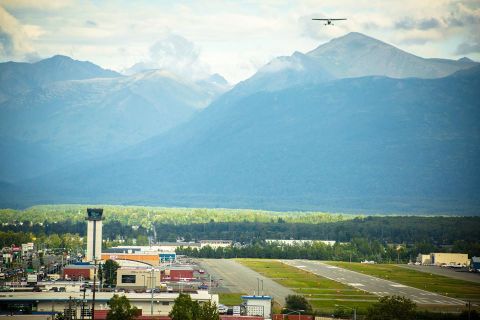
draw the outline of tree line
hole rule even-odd
[[[457,248],[457,243],[453,246],[448,248],[442,247],[437,247],[428,243],[421,243],[397,245],[383,243],[377,240],[362,238],[355,238],[347,243],[337,243],[330,245],[319,242],[290,245],[286,245],[281,243],[267,243],[263,241],[259,241],[255,243],[241,246],[220,247],[215,249],[209,246],[202,247],[201,249],[188,247],[181,247],[176,250],[176,254],[200,258],[252,258],[275,259],[300,259],[323,260],[346,261],[359,262],[365,260],[373,260],[379,263],[392,263],[396,262],[405,263],[410,261],[414,261],[419,253],[444,252],[468,252],[470,256],[476,255],[480,254],[480,247],[477,243],[474,251],[462,251],[463,249]],[[465,244],[460,241],[459,245]]]

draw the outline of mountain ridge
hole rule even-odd
[[[125,91],[115,91],[108,106],[123,106],[123,99],[132,93],[150,103],[148,108],[156,108],[155,104],[175,97],[157,99],[151,89],[173,91],[196,111],[187,120],[177,123],[169,129],[131,144],[117,151],[67,165],[60,169],[18,181],[15,185],[5,184],[4,188],[18,190],[8,199],[17,203],[78,202],[156,204],[179,206],[243,207],[281,210],[306,209],[341,211],[477,212],[480,208],[479,130],[480,116],[480,68],[477,63],[465,60],[426,59],[412,55],[376,39],[352,33],[342,39],[318,47],[315,54],[297,52],[287,57],[278,57],[262,68],[254,75],[225,93],[211,96],[210,101],[199,108],[197,104],[223,81],[212,76],[213,84],[195,83],[185,91],[173,90],[181,84],[170,77],[161,77],[161,71],[151,71],[146,79],[139,75],[136,82],[127,77],[108,79],[62,81],[43,89],[61,92],[71,87],[79,100],[91,96],[78,91],[81,86],[86,90],[103,92],[105,83],[113,82]],[[119,133],[115,119],[111,122],[112,136]],[[160,80],[156,85],[139,82],[153,79]],[[195,95],[195,88],[200,88],[205,95]],[[136,85],[121,87],[130,81]],[[51,107],[47,98],[45,106]]]

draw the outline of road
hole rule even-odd
[[[223,259],[199,259],[197,262],[207,273],[211,275],[213,279],[219,282],[219,288],[215,288],[217,292],[226,292],[252,294],[257,291],[258,282],[257,279],[263,280],[263,289],[265,295],[270,295],[278,303],[283,305],[287,295],[295,294],[295,292],[260,274],[248,268],[233,260]],[[260,284],[260,294],[262,293]]]
[[[417,271],[434,274],[444,276],[461,280],[473,282],[480,283],[480,273],[469,272],[464,269],[460,270],[449,268],[444,268],[436,266],[406,265],[399,265],[399,266]]]
[[[329,265],[317,261],[299,260],[282,260],[281,262],[318,275],[368,292],[380,296],[400,295],[409,298],[418,304],[425,305],[460,305],[464,306],[466,303],[460,300],[448,297],[393,282],[356,272]]]

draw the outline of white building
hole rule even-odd
[[[21,245],[22,249],[22,255],[26,255],[29,251],[30,252],[34,250],[34,243],[32,242],[28,243],[26,243]]]
[[[86,262],[92,262],[96,260],[101,260],[102,240],[102,231],[103,209],[93,209],[89,208],[87,211],[87,215],[86,219],[88,224],[87,227],[87,247]]]
[[[322,243],[326,245],[332,246],[337,242],[333,240],[305,240],[285,239],[266,239],[265,242],[270,244],[274,243],[278,243],[278,244],[291,246],[298,245],[311,244],[318,243]]]
[[[11,292],[7,295],[0,295],[0,305],[6,305],[18,303],[27,304],[32,307],[32,311],[39,312],[63,312],[68,307],[70,297],[75,305],[80,306],[83,299],[83,292]],[[108,302],[114,294],[126,296],[132,305],[142,310],[142,315],[148,315],[152,314],[158,316],[167,316],[174,304],[174,300],[179,296],[179,293],[143,293],[125,293],[103,292],[96,292],[95,303],[95,311],[104,310],[104,315],[108,309]],[[206,291],[197,291],[199,292],[190,294],[192,300],[202,303],[210,301],[218,305],[219,301],[218,294],[210,294]],[[92,292],[85,292],[86,309],[91,308],[93,296]],[[80,307],[77,310],[77,318],[80,319]]]
[[[247,316],[261,316],[265,319],[272,319],[272,313],[271,309],[272,303],[272,296],[258,296],[252,295],[254,296],[242,296],[243,304],[245,307]]]
[[[230,240],[201,240],[200,243],[200,247],[202,248],[208,246],[209,246],[214,249],[216,249],[222,247],[222,248],[229,247],[232,245],[232,241]]]

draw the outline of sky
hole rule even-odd
[[[20,61],[33,62],[58,54],[66,55],[78,60],[88,60],[103,67],[129,74],[145,69],[162,68],[184,76],[196,79],[218,72],[233,84],[252,76],[261,66],[277,56],[290,55],[296,51],[307,52],[332,39],[353,31],[360,32],[388,43],[414,54],[428,58],[433,57],[457,59],[466,56],[480,62],[480,0],[306,0],[292,1],[272,0],[254,1],[250,0],[145,1],[29,0],[0,0],[0,61]],[[317,21],[311,21],[315,17],[337,17],[349,19],[332,26],[325,26]]]

